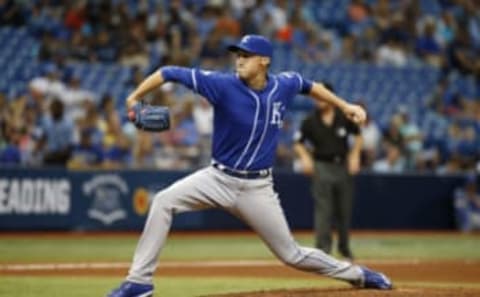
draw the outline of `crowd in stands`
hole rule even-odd
[[[430,97],[428,108],[440,117],[448,119],[448,136],[440,141],[427,139],[418,125],[411,119],[405,106],[399,106],[386,127],[381,125],[373,117],[362,129],[364,138],[363,168],[381,172],[401,173],[409,170],[446,173],[474,170],[480,159],[480,0],[440,0],[436,1],[396,0],[307,1],[297,0],[141,0],[137,1],[119,0],[106,1],[86,0],[68,1],[56,0],[16,1],[0,0],[0,25],[26,29],[40,43],[36,58],[46,67],[30,81],[26,90],[12,98],[0,93],[0,165],[67,166],[71,168],[143,168],[187,169],[204,165],[209,162],[212,109],[204,99],[168,83],[149,98],[152,104],[169,105],[173,111],[173,129],[160,135],[137,131],[126,119],[124,109],[119,107],[125,98],[115,98],[108,92],[99,94],[82,87],[82,78],[68,70],[69,63],[116,63],[132,69],[126,84],[133,88],[147,75],[162,65],[169,64],[227,70],[231,59],[224,47],[244,34],[262,34],[286,48],[306,63],[367,63],[401,68],[413,64],[427,64],[440,70],[442,74]],[[277,162],[280,168],[294,169],[295,158],[291,150],[292,136],[297,124],[286,118],[281,136]],[[478,93],[466,95],[449,87],[456,76],[466,76],[475,81]],[[320,13],[327,8],[327,3],[339,5],[340,16],[331,17]],[[430,5],[421,8],[422,1]]]

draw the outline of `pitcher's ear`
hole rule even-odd
[[[268,57],[261,57],[261,64],[267,67],[271,64],[270,63],[271,59]]]

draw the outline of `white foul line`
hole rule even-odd
[[[17,271],[37,271],[74,270],[88,270],[93,269],[97,270],[106,269],[122,269],[130,267],[130,263],[124,262],[92,262],[90,263],[49,263],[27,264],[4,264],[0,265],[0,272]],[[162,262],[160,265],[161,267],[172,268],[180,267],[185,268],[217,267],[260,267],[281,266],[282,264],[277,261],[269,261],[254,260],[250,261],[203,261],[181,262],[174,261]]]
[[[88,270],[117,269],[125,269],[129,268],[131,263],[127,262],[79,262],[75,263],[37,263],[15,264],[0,264],[0,272],[45,271]],[[220,268],[231,267],[229,268],[242,267],[272,267],[283,266],[282,262],[275,260],[226,260],[224,261],[169,261],[161,262],[159,267],[170,268]],[[391,260],[385,259],[383,260],[369,260],[359,261],[359,263],[370,265],[394,264],[395,265],[417,265],[427,263],[436,263],[435,261],[421,260],[417,259],[405,260]],[[478,261],[460,260],[464,264],[478,264]],[[442,261],[438,261],[440,264]]]

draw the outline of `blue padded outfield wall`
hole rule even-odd
[[[149,201],[157,191],[166,187],[189,172],[173,171],[141,171],[131,170],[110,172],[106,171],[70,171],[62,169],[0,169],[0,230],[141,230],[147,214]],[[363,173],[356,178],[356,188],[354,212],[352,225],[356,229],[454,229],[454,222],[452,200],[454,187],[461,185],[462,178],[458,176],[443,177],[424,175],[411,176],[407,175],[392,176],[378,175]],[[292,229],[311,229],[313,220],[312,215],[313,202],[310,193],[310,180],[302,175],[278,172],[275,176],[276,189],[279,193],[287,218]],[[173,230],[209,230],[246,229],[244,224],[226,212],[215,210],[178,214],[174,220]]]

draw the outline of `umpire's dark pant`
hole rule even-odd
[[[338,233],[338,251],[344,256],[350,256],[349,235],[353,202],[353,178],[348,172],[345,164],[338,164],[320,161],[316,161],[312,189],[315,201],[314,224],[316,239],[316,247],[328,253],[331,253],[332,243],[332,236],[333,222],[335,222]]]

